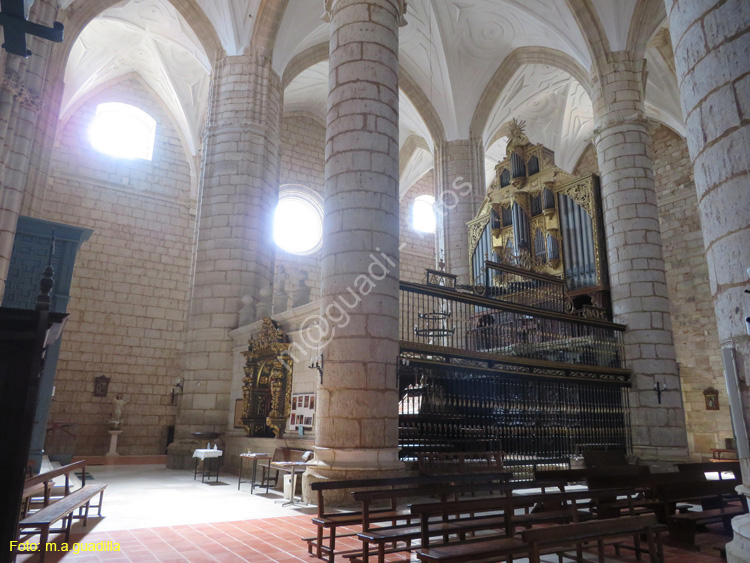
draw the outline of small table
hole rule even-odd
[[[218,482],[219,472],[219,459],[223,454],[223,450],[211,449],[196,449],[193,454],[193,458],[195,458],[194,479],[195,480],[197,476],[199,461],[203,461],[202,468],[202,477],[201,481],[204,482],[207,476],[209,480],[209,482],[212,475],[212,469],[216,471],[216,482]]]
[[[271,466],[271,455],[267,453],[244,453],[240,455],[240,462],[238,482],[238,490],[240,490],[240,486],[242,482],[243,459],[252,459],[253,463],[252,468],[251,489],[251,494],[252,494],[256,485],[257,465],[259,459],[268,459],[268,467],[269,473]],[[268,493],[269,487],[268,479],[266,479],[266,493]],[[262,484],[257,486],[262,486]]]
[[[297,504],[295,500],[297,468],[303,468],[312,465],[316,462],[298,461],[277,461],[270,463],[270,466],[278,470],[291,473],[291,492],[290,499],[282,504],[282,506],[292,505],[293,506]]]

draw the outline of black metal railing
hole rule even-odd
[[[558,277],[537,273],[491,261],[485,261],[485,296],[511,303],[563,313],[565,309],[565,292],[564,281]]]
[[[443,351],[450,348],[463,355],[473,353],[485,358],[490,355],[499,361],[505,358],[522,358],[542,365],[587,366],[619,369],[624,367],[623,342],[622,336],[626,326],[599,320],[586,319],[558,312],[548,311],[431,286],[400,282],[400,338],[403,349],[413,345],[421,350],[432,349]]]
[[[400,454],[403,459],[412,459],[421,453],[475,451],[501,451],[509,465],[518,466],[520,474],[542,466],[557,467],[587,449],[617,448],[629,451],[631,447],[629,421],[627,383],[539,377],[458,364],[439,365],[434,362],[412,360],[399,368],[399,436]]]

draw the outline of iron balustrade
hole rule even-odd
[[[474,353],[484,356],[491,355],[498,358],[521,358],[547,365],[554,364],[566,366],[588,366],[606,369],[624,369],[623,334],[626,326],[600,320],[583,318],[576,316],[459,292],[434,286],[427,286],[401,281],[400,286],[400,338],[403,348],[413,343],[423,350],[431,348],[442,351],[453,349],[462,355]]]
[[[485,261],[485,273],[484,286],[475,287],[474,291],[483,296],[507,302],[561,313],[565,311],[565,292],[564,281],[560,278],[553,276],[534,272],[496,262]]]

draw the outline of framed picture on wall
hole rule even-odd
[[[243,406],[244,402],[243,399],[238,399],[235,401],[234,420],[234,428],[245,428],[242,422],[243,410]]]
[[[305,430],[312,430],[314,425],[315,394],[296,394],[292,396],[290,423],[290,430],[297,431],[301,428]]]

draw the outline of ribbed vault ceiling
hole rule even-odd
[[[413,162],[402,163],[402,191],[433,166],[430,152],[440,139],[433,139],[423,117],[430,112],[440,120],[446,140],[467,138],[479,100],[490,100],[488,116],[481,132],[486,148],[488,178],[497,159],[504,155],[503,126],[513,117],[526,120],[528,137],[553,149],[560,167],[571,171],[593,132],[592,106],[584,84],[551,64],[523,64],[499,85],[488,86],[496,70],[511,53],[519,49],[547,48],[568,57],[585,78],[593,61],[585,38],[566,0],[408,0],[407,25],[400,30],[400,65],[431,105],[430,109],[400,93],[400,145],[412,136],[423,140],[419,148],[407,151]],[[226,54],[240,54],[251,45],[266,0],[122,0],[103,12],[82,31],[71,51],[65,76],[64,119],[92,92],[125,75],[136,72],[171,111],[191,154],[197,152],[208,98],[211,64],[196,35],[174,6],[189,4],[203,12]],[[294,58],[308,49],[328,43],[329,24],[322,22],[323,0],[289,0],[277,26],[271,64],[280,77]],[[648,115],[683,133],[676,79],[662,52],[651,45],[646,53],[650,71],[647,92]],[[305,112],[325,122],[328,61],[313,60],[290,81],[285,90],[285,112]],[[590,0],[611,50],[627,49],[631,23],[639,0]],[[87,0],[59,0],[60,7],[75,10]]]

